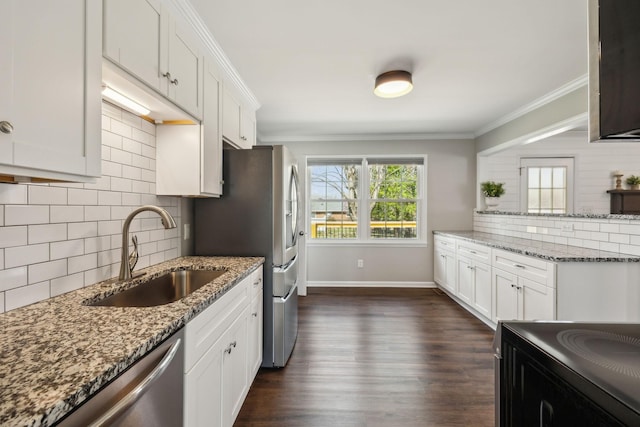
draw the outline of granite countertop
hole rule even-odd
[[[0,426],[50,426],[92,394],[179,329],[264,262],[263,257],[181,257],[140,270],[147,274],[124,285],[116,285],[111,281],[102,282],[0,315]],[[99,295],[106,296],[165,273],[185,267],[201,269],[227,269],[225,273],[185,298],[169,304],[152,307],[100,307],[83,305],[83,301],[95,299]]]
[[[551,243],[487,233],[471,231],[434,231],[433,234],[446,235],[467,240],[476,243],[520,254],[534,257],[556,262],[640,262],[640,256],[610,252],[574,246]]]

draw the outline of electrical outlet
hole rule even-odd
[[[574,231],[574,227],[573,224],[569,223],[570,224],[562,224],[561,227],[561,231],[564,232],[570,232]]]
[[[358,259],[357,262],[357,266],[358,268],[362,268],[364,267],[364,263],[363,259]]]
[[[188,240],[190,237],[190,224],[184,224],[183,229],[183,240]]]

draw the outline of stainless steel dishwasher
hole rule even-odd
[[[184,329],[181,329],[111,382],[57,424],[62,427],[77,426],[120,426],[124,427],[159,426],[174,427],[183,425],[183,376],[184,354]]]

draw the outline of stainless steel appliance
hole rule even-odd
[[[223,195],[218,199],[196,199],[194,203],[194,249],[196,255],[265,256],[265,262],[263,286],[264,300],[263,367],[284,367],[291,353],[297,337],[297,246],[299,230],[299,196],[297,166],[294,158],[284,145],[270,146],[257,146],[250,150],[225,150],[223,154]]]
[[[93,427],[106,426],[133,427],[151,426],[158,427],[183,425],[183,399],[184,329],[181,329],[173,335],[98,392],[56,425],[62,427],[89,426]]]

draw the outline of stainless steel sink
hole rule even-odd
[[[186,269],[168,273],[123,291],[89,304],[93,306],[134,307],[148,307],[161,305],[177,301],[189,295],[206,284],[225,273],[228,270],[202,270]]]

